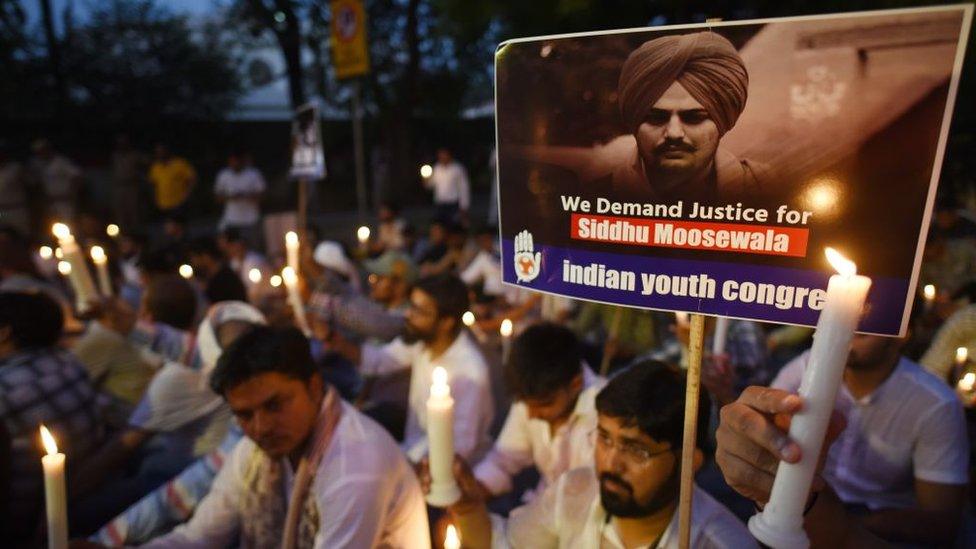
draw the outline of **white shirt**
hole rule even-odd
[[[220,224],[221,228],[229,226],[244,226],[256,224],[260,218],[259,201],[253,196],[265,192],[266,186],[263,176],[257,169],[252,167],[248,167],[237,171],[227,168],[222,169],[217,176],[214,188],[216,195],[226,197],[225,209]]]
[[[37,165],[41,183],[45,194],[48,199],[57,201],[73,199],[74,180],[81,176],[81,170],[72,162],[64,156],[57,155],[45,161],[38,161]]]
[[[884,508],[909,508],[915,506],[914,480],[956,485],[967,483],[969,447],[963,409],[954,392],[943,382],[906,358],[901,358],[891,375],[871,394],[856,401],[842,383],[835,406],[847,416],[847,426],[830,448],[823,475],[844,503],[862,504],[873,510]],[[771,386],[788,391],[797,392],[809,355],[809,351],[795,359],[781,370]]]
[[[606,383],[604,379],[592,373],[587,365],[582,365],[584,388],[578,397],[570,418],[553,433],[545,420],[529,418],[528,407],[521,401],[513,403],[504,425],[491,451],[474,469],[474,474],[495,496],[512,490],[512,477],[533,464],[540,473],[539,491],[556,481],[565,471],[593,465],[594,451],[588,436],[597,426],[596,396]]]
[[[425,503],[414,473],[386,431],[347,403],[343,403],[343,416],[336,428],[333,439],[322,458],[312,485],[320,515],[320,526],[313,546],[318,549],[383,547],[411,549],[429,549],[430,543]],[[167,535],[156,539],[143,546],[155,548],[195,548],[228,547],[236,545],[240,521],[240,493],[244,486],[248,459],[255,447],[254,442],[245,437],[238,443],[216,477],[208,494],[200,503],[190,519]],[[294,475],[288,460],[283,460],[288,480]],[[286,492],[290,494],[292,482],[287,482]]]
[[[460,277],[465,284],[470,286],[480,281],[483,283],[483,290],[486,295],[495,296],[500,296],[505,294],[507,289],[502,282],[502,272],[499,258],[494,254],[484,250],[480,250],[468,266],[461,272]]]
[[[361,370],[364,375],[383,375],[411,367],[411,376],[405,432],[402,447],[411,461],[417,462],[427,454],[426,421],[427,417],[426,402],[429,396],[434,366],[442,366],[447,372],[454,404],[454,447],[456,452],[470,462],[474,462],[485,454],[491,443],[488,432],[494,416],[489,370],[479,348],[466,331],[462,331],[448,349],[435,359],[422,342],[409,345],[398,338],[383,346],[363,345]]]
[[[613,520],[607,520],[607,515],[600,501],[598,480],[592,468],[581,468],[566,473],[532,502],[512,511],[507,521],[492,514],[492,548],[497,549],[624,549]],[[727,509],[695,485],[693,492],[690,546],[699,549],[746,549],[759,547],[743,524]],[[678,549],[678,513],[676,512],[657,545],[657,549]]]
[[[466,171],[462,165],[455,160],[446,165],[439,163],[434,164],[432,175],[424,181],[426,187],[434,189],[434,204],[446,204],[457,203],[461,210],[469,210],[470,194],[469,183]]]

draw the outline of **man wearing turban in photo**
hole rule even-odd
[[[719,147],[720,138],[731,129],[744,109],[748,93],[748,73],[735,47],[726,38],[709,31],[689,34],[664,36],[645,42],[628,56],[621,69],[617,90],[617,98],[622,120],[629,133],[593,148],[533,146],[522,148],[518,154],[527,158],[570,168],[585,182],[609,183],[615,191],[648,195],[660,199],[676,197],[696,199],[753,192],[759,189],[763,167],[753,162],[740,159]]]

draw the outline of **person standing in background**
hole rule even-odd
[[[146,155],[133,147],[128,134],[119,134],[116,138],[114,150],[112,154],[111,165],[112,192],[115,221],[128,230],[132,230],[138,226],[141,218],[140,211],[139,191],[145,175],[145,170],[149,162]]]
[[[70,160],[56,151],[47,139],[37,139],[32,145],[33,158],[32,167],[36,180],[40,185],[44,196],[46,213],[49,218],[73,220],[75,215],[78,201],[78,191],[81,185],[82,171]]]
[[[219,224],[219,230],[233,228],[240,232],[251,248],[261,249],[260,218],[260,201],[266,189],[266,184],[261,172],[252,166],[246,164],[244,152],[235,149],[228,155],[227,166],[218,173],[214,188],[215,195],[218,202],[224,204],[224,211]]]
[[[437,152],[437,161],[430,176],[424,180],[425,187],[433,190],[437,218],[443,221],[458,221],[466,223],[468,210],[470,205],[470,187],[467,173],[464,167],[453,158],[451,151],[444,147],[440,147]]]
[[[155,190],[155,205],[164,216],[178,215],[183,208],[197,180],[196,171],[186,159],[173,155],[165,144],[160,143],[155,146],[153,163],[150,167],[148,177]]]

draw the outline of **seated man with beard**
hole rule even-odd
[[[454,471],[464,496],[451,509],[466,547],[523,548],[533,549],[567,547],[584,549],[644,547],[667,548],[678,547],[678,504],[685,387],[684,376],[670,366],[653,360],[635,364],[614,377],[596,397],[598,424],[594,432],[594,466],[571,470],[563,475],[532,502],[513,511],[507,520],[489,514],[479,496],[478,483],[462,461],[456,462]],[[757,546],[745,526],[727,509],[696,487],[693,493],[692,519],[690,543],[692,547],[745,548]],[[708,403],[703,394],[700,405],[698,435],[699,447],[707,435]],[[700,467],[704,456],[696,448],[694,460],[695,468]]]

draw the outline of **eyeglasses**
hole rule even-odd
[[[589,435],[590,443],[604,450],[607,450],[615,448],[619,450],[626,460],[636,465],[642,466],[650,462],[654,457],[668,453],[672,451],[670,448],[656,451],[650,450],[644,446],[636,443],[628,442],[617,443],[609,434],[598,429],[594,429]]]

